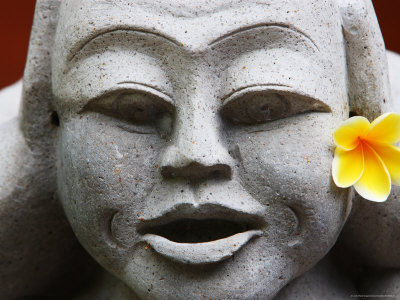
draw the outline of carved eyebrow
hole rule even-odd
[[[73,60],[75,56],[77,56],[79,52],[83,50],[85,47],[87,45],[92,41],[97,38],[103,35],[110,33],[122,31],[125,32],[127,31],[132,32],[144,33],[155,36],[159,38],[161,38],[177,46],[181,46],[181,43],[175,39],[166,35],[164,35],[160,33],[148,30],[129,27],[121,27],[117,28],[107,29],[98,32],[94,35],[89,36],[88,38],[80,42],[77,46],[73,47],[68,58],[66,59],[69,61]]]
[[[254,87],[281,87],[292,88],[291,86],[283,84],[271,83],[266,83],[264,84],[254,84],[242,87],[238,89],[232,91],[221,98],[221,100],[222,102],[228,98],[232,95],[246,89]]]
[[[161,33],[143,29],[128,27],[125,26],[117,28],[107,29],[100,31],[84,40],[79,43],[70,50],[70,54],[67,58],[67,62],[73,60],[76,55],[81,51],[93,40],[103,35],[110,33],[122,31],[127,32],[125,31],[144,33],[163,39],[177,46],[182,46],[181,42],[170,36],[162,34]],[[306,38],[319,52],[319,48],[313,39],[308,35],[299,29],[292,26],[286,24],[276,23],[263,23],[261,24],[257,24],[235,30],[227,33],[215,39],[208,44],[208,46],[212,46],[236,34],[247,31],[253,30],[257,28],[264,27],[279,27],[299,34]]]
[[[256,28],[265,27],[279,27],[299,34],[306,38],[315,47],[317,51],[320,51],[319,48],[315,42],[310,36],[299,29],[295,27],[286,24],[278,23],[263,23],[259,24],[251,25],[250,26],[243,28],[238,29],[221,36],[214,40],[207,45],[211,46],[220,42],[236,34],[243,32],[252,30]]]

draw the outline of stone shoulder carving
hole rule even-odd
[[[389,91],[385,51],[371,1],[248,1],[212,2],[205,6],[199,1],[52,1],[38,0],[22,94],[21,112],[18,118],[0,125],[0,215],[0,254],[7,263],[0,266],[0,297],[8,298],[47,294],[56,297],[48,286],[53,282],[71,286],[86,285],[67,297],[79,299],[113,297],[129,299],[200,299],[271,299],[282,289],[278,297],[289,297],[320,273],[320,289],[313,296],[330,290],[341,296],[354,285],[340,282],[340,276],[326,276],[332,269],[330,258],[300,277],[318,263],[335,244],[350,212],[353,199],[352,191],[335,187],[330,177],[334,129],[353,112],[372,118],[392,107]],[[360,233],[360,207],[356,203],[344,234]],[[387,266],[398,258],[394,254],[388,259],[374,251],[376,257],[367,259]],[[75,277],[67,266],[78,266],[82,272]],[[358,234],[359,239],[368,244],[367,235]],[[382,210],[391,209],[394,202],[389,202]],[[20,277],[8,276],[12,271]],[[87,273],[96,275],[88,280]]]

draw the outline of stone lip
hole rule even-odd
[[[155,234],[145,234],[143,237],[143,241],[147,242],[156,252],[168,258],[180,263],[187,264],[205,264],[216,263],[228,259],[254,237],[260,236],[264,233],[260,230],[251,230],[240,233],[221,239],[213,241],[200,243],[177,243]]]
[[[229,220],[234,222],[247,223],[254,227],[261,228],[266,226],[266,223],[264,219],[265,209],[261,205],[255,209],[249,205],[241,207],[233,207],[231,203],[214,203],[210,202],[205,204],[181,203],[172,207],[168,207],[158,213],[150,212],[145,212],[141,215],[145,221],[139,225],[138,231],[142,234],[150,233],[148,229],[155,226],[161,226],[182,219],[198,219],[196,220],[213,219]],[[257,228],[248,228],[252,230]]]

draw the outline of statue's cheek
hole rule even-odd
[[[331,151],[332,147],[332,141],[329,133],[332,129],[322,119],[303,116],[292,120],[281,122],[282,126],[271,126],[267,130],[241,131],[231,135],[230,141],[233,154],[238,162],[236,171],[242,184],[254,198],[268,207],[267,221],[270,225],[271,237],[285,241],[287,248],[293,249],[297,248],[301,251],[311,251],[315,256],[322,255],[335,242],[338,233],[346,218],[348,191],[335,188],[332,182],[330,169],[333,155]],[[317,238],[320,242],[314,243]],[[303,120],[301,124],[298,119]]]
[[[161,179],[159,169],[157,164],[160,151],[165,142],[156,135],[135,134],[124,130],[100,118],[94,119],[82,117],[62,125],[59,145],[58,192],[69,221],[82,244],[95,256],[101,256],[103,251],[108,251],[116,247],[123,249],[126,241],[124,235],[129,235],[129,243],[135,243],[135,223],[140,220],[139,215],[145,204],[145,200],[155,183]],[[123,211],[125,223],[121,225],[121,221],[118,217]]]

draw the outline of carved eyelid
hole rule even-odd
[[[321,107],[325,107],[321,111],[331,112],[331,107],[324,102],[315,98],[315,97],[309,95],[303,92],[300,92],[294,89],[290,86],[281,84],[263,84],[261,85],[256,85],[244,87],[234,91],[230,93],[221,99],[222,103],[222,107],[235,100],[238,99],[247,94],[257,92],[274,92],[278,93],[283,92],[295,94],[312,99],[317,103],[321,104]]]
[[[133,93],[137,92],[146,94],[163,100],[173,107],[175,106],[175,104],[171,96],[170,96],[156,88],[145,84],[127,81],[119,82],[117,88],[113,88],[100,94],[100,95],[88,102],[80,112],[81,113],[87,110],[90,110],[91,106],[96,105],[96,103],[101,101],[103,98],[115,95],[126,93]]]
[[[118,85],[121,85],[129,90],[139,92],[145,93],[149,93],[152,95],[162,99],[174,106],[175,105],[172,96],[167,94],[159,89],[152,86],[146,84],[128,81],[123,81],[125,82],[119,82]]]
[[[320,100],[303,92],[300,92],[290,87],[283,85],[277,85],[266,84],[262,85],[256,85],[242,88],[238,90],[234,91],[225,98],[221,99],[223,103],[219,110],[220,114],[225,118],[234,123],[253,124],[262,123],[282,119],[302,113],[319,112],[332,112],[331,108],[326,104]],[[263,100],[258,99],[261,96]]]

